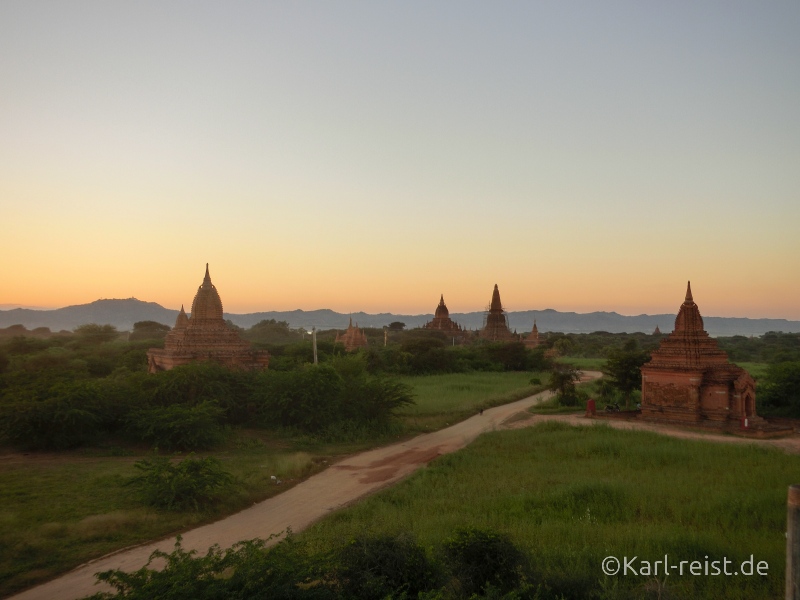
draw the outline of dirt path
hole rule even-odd
[[[202,555],[214,544],[226,548],[241,540],[265,538],[290,528],[295,532],[301,531],[320,518],[369,494],[398,481],[437,457],[463,448],[483,432],[500,429],[506,420],[549,396],[550,392],[541,393],[506,405],[492,408],[450,427],[389,446],[368,451],[344,459],[283,493],[214,523],[191,530],[182,535],[182,544],[185,549],[195,549]],[[109,588],[95,584],[94,573],[111,569],[136,570],[143,566],[152,552],[157,549],[169,552],[174,548],[175,537],[117,552],[87,563],[62,576],[12,597],[18,600],[72,600]],[[586,380],[601,376],[596,372],[586,372]]]
[[[506,425],[503,429],[516,429],[531,426],[544,421],[558,421],[577,426],[606,425],[614,428],[627,430],[648,431],[683,439],[694,439],[710,441],[717,443],[754,444],[779,449],[791,454],[800,454],[800,434],[796,434],[786,437],[775,439],[766,439],[748,438],[711,432],[707,432],[636,421],[619,420],[611,418],[605,419],[601,418],[591,419],[579,414],[555,415],[533,415],[529,413],[529,417],[515,421]]]
[[[519,401],[489,409],[462,422],[442,430],[422,435],[407,441],[361,453],[347,458],[279,495],[257,504],[250,508],[211,524],[183,533],[183,547],[204,554],[214,543],[226,548],[241,540],[268,537],[289,527],[295,532],[300,532],[315,521],[382,488],[393,484],[437,457],[463,448],[483,432],[499,429],[513,429],[529,426],[545,420],[556,420],[575,425],[592,425],[598,422],[622,429],[647,430],[678,437],[729,443],[749,443],[776,447],[792,453],[800,453],[800,436],[775,440],[755,440],[612,419],[588,419],[578,415],[529,416],[525,409],[551,396],[549,391]],[[168,552],[173,549],[175,541],[173,537],[112,554],[88,563],[56,579],[28,590],[12,598],[19,600],[72,600],[106,589],[95,584],[94,573],[111,569],[135,570],[143,566],[156,548]],[[586,372],[583,381],[600,377],[600,372]]]

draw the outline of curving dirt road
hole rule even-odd
[[[373,492],[396,482],[437,457],[463,448],[483,432],[499,429],[507,419],[550,396],[550,391],[541,393],[506,405],[492,408],[450,427],[389,446],[368,451],[346,458],[283,493],[221,520],[189,531],[182,535],[183,549],[194,549],[203,555],[214,543],[225,549],[242,540],[265,538],[290,528],[298,533],[320,518]],[[144,565],[153,551],[157,549],[169,552],[174,548],[175,537],[165,539],[118,552],[87,563],[64,575],[11,597],[17,600],[72,600],[110,588],[96,584],[94,573],[111,569],[136,570]],[[600,373],[586,372],[586,380],[599,377]]]

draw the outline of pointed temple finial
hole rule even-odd
[[[497,284],[495,284],[493,292],[490,307],[490,311],[501,312],[503,311],[499,293],[499,289]]]
[[[690,281],[687,284],[687,290],[685,300],[685,302],[693,302],[693,299],[691,290]]]
[[[205,274],[203,282],[203,285],[206,286],[206,284],[211,285],[211,283],[209,271],[209,265],[207,262],[206,267]]]

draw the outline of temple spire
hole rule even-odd
[[[691,281],[687,282],[687,291],[686,293],[685,302],[693,302],[693,299],[691,289],[690,282]]]
[[[502,306],[499,293],[498,285],[495,284],[492,296],[490,310],[496,312],[502,312]]]
[[[209,271],[209,265],[207,262],[206,267],[206,269],[204,278],[203,282],[203,286],[206,286],[206,284],[211,285],[211,283]]]

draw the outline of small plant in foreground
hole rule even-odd
[[[462,594],[468,596],[479,593],[485,593],[492,587],[503,593],[509,592],[519,586],[524,578],[526,557],[505,534],[468,527],[457,531],[454,536],[444,544],[444,553],[448,564],[453,574],[459,581]]]
[[[224,469],[219,461],[212,457],[196,458],[191,455],[175,465],[167,457],[158,457],[137,461],[134,465],[142,474],[129,480],[128,485],[138,488],[147,504],[160,509],[175,510],[193,509],[198,510],[205,508],[217,501],[222,495],[234,486],[234,477]]]

